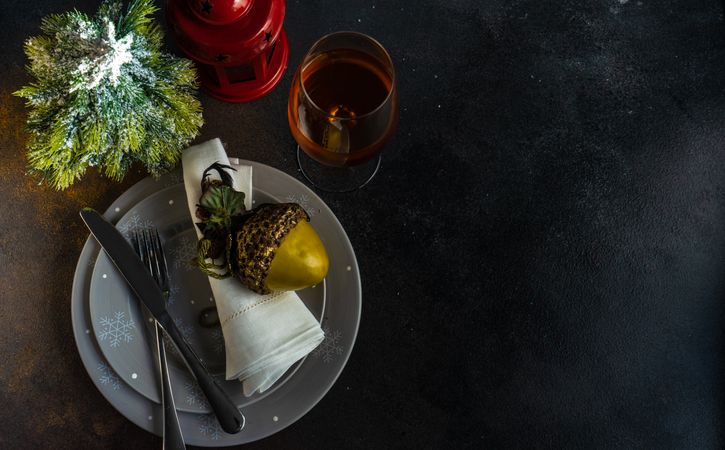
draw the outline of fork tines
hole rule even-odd
[[[149,271],[162,289],[167,290],[169,282],[167,265],[160,237],[158,231],[154,228],[144,228],[134,231],[133,243],[136,251],[142,261],[146,264]]]

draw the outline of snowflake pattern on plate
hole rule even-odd
[[[174,322],[180,332],[184,338],[188,340],[192,335],[193,333],[193,328],[192,326],[187,324],[181,319],[177,317],[177,318],[174,319]]]
[[[119,390],[122,386],[119,378],[116,374],[106,363],[101,363],[97,366],[97,370],[100,374],[99,378],[99,382],[104,385],[108,385],[114,390]]]
[[[108,340],[111,347],[115,348],[120,346],[123,343],[127,343],[133,340],[134,336],[135,322],[131,319],[126,319],[124,311],[118,311],[110,318],[105,316],[100,319],[99,323],[102,329],[98,335],[98,340],[103,341]]]
[[[134,232],[135,231],[147,228],[151,228],[155,226],[152,221],[148,219],[142,217],[134,212],[124,223],[118,226],[118,230],[123,234],[126,239],[130,241]]]
[[[198,405],[200,408],[207,409],[211,408],[205,395],[196,382],[186,382],[185,385],[186,396],[185,397],[185,402],[189,405]]]
[[[222,430],[220,425],[214,414],[199,415],[199,432],[203,435],[207,437],[212,440],[219,440],[222,436]]]
[[[178,318],[174,318],[174,323],[181,334],[183,338],[189,341],[194,331],[192,326],[187,324],[181,319],[177,317]],[[184,360],[182,356],[179,352],[176,346],[166,333],[164,332],[163,337],[165,343],[165,347],[168,353],[174,355],[176,358]]]
[[[183,176],[182,172],[178,170],[167,174],[164,178],[163,186],[166,187],[173,186],[179,184],[183,182]]]
[[[87,268],[90,270],[93,270],[97,261],[95,257],[90,257],[88,260],[87,264]],[[96,256],[98,256],[97,254]]]
[[[169,277],[169,294],[167,302],[168,305],[173,305],[175,302],[181,291],[180,287],[175,283],[173,278]]]
[[[311,218],[321,211],[319,208],[313,208],[311,198],[306,194],[290,194],[285,198],[287,202],[299,204],[308,214]]]
[[[170,253],[174,269],[183,269],[188,271],[194,269],[192,262],[191,262],[197,253],[197,241],[186,236],[179,245],[174,246],[171,250]]]
[[[341,341],[342,333],[338,330],[331,331],[326,325],[323,330],[325,336],[323,340],[317,348],[311,354],[316,357],[321,357],[323,362],[326,363],[332,362],[338,356],[343,353],[343,348],[340,341]]]
[[[166,333],[164,332],[163,337],[165,348],[167,355],[171,355],[177,359],[183,362],[183,358],[178,350],[176,346]]]
[[[221,328],[216,328],[211,331],[211,336],[213,344],[213,349],[215,353],[220,355],[223,354],[225,347],[224,343],[223,334]]]

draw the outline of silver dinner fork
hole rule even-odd
[[[160,325],[154,320],[154,327],[156,338],[157,351],[161,382],[161,402],[163,410],[163,449],[186,449],[172,393],[167,363],[165,343]],[[165,299],[167,302],[170,294],[170,284],[165,256],[157,229],[144,229],[134,232],[134,246],[136,251],[161,289]]]

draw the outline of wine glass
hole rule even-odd
[[[351,192],[367,184],[375,175],[380,165],[380,152],[392,136],[398,119],[397,96],[395,73],[390,55],[376,40],[364,34],[353,32],[335,32],[319,39],[305,55],[294,77],[288,103],[288,120],[292,134],[297,143],[297,158],[299,170],[314,187],[327,192]]]

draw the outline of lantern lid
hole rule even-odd
[[[285,13],[285,0],[178,0],[169,2],[167,12],[175,34],[181,38],[179,43],[184,51],[202,61],[212,64],[236,64],[250,60],[265,52],[275,43],[281,32]]]

